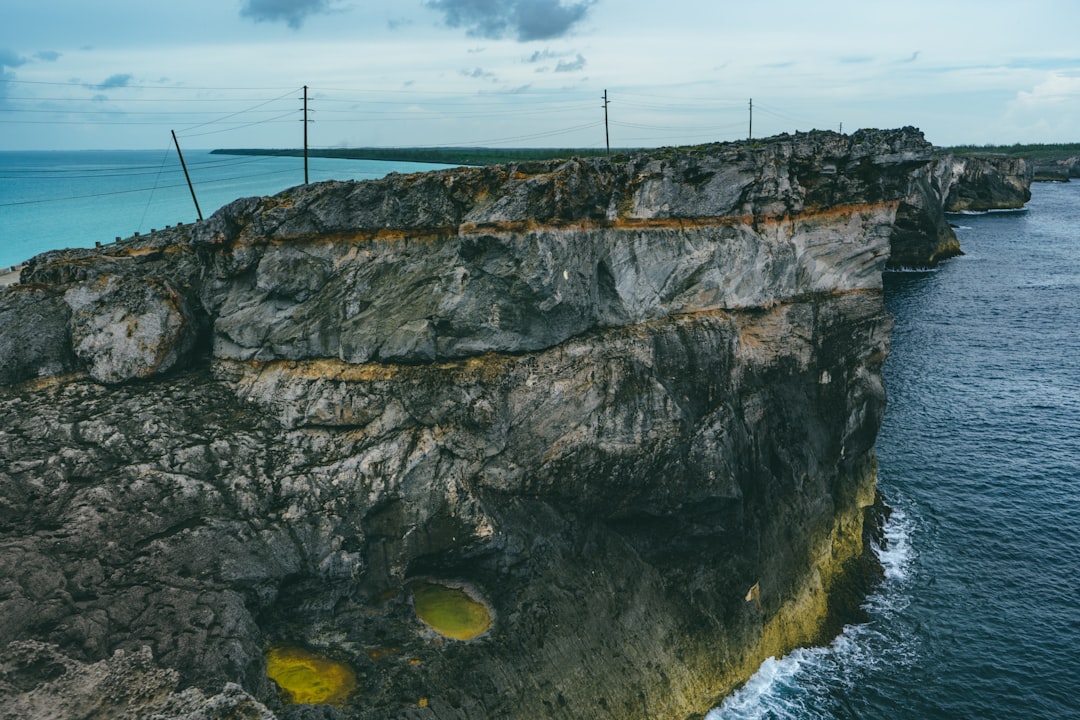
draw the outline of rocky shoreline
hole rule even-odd
[[[0,717],[23,717],[46,705],[71,718],[94,706],[102,717],[223,718],[680,718],[702,713],[770,656],[826,638],[866,574],[866,538],[875,501],[874,441],[886,402],[880,374],[891,324],[881,299],[881,271],[901,253],[935,263],[948,228],[942,209],[949,185],[921,132],[909,128],[839,135],[826,132],[630,155],[441,171],[360,183],[323,183],[230,204],[205,221],[93,250],[46,253],[27,264],[19,284],[0,293],[0,601]],[[343,705],[290,704],[266,674],[267,652],[278,645],[302,646],[349,665],[357,688]],[[443,636],[413,610],[419,581],[463,587],[490,612],[490,627],[469,640]]]

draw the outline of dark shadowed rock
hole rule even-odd
[[[20,285],[5,290],[0,303],[0,385],[11,384],[38,377],[49,377],[73,371],[78,366],[73,353],[69,326],[70,310],[56,289],[27,285]]]

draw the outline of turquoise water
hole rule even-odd
[[[175,149],[164,151],[104,151],[0,152],[0,269],[19,263],[44,250],[71,247],[88,247],[173,224],[194,222],[199,217]],[[206,151],[184,151],[184,155],[203,217],[239,197],[273,194],[304,182],[303,158],[286,157],[254,157],[213,155]],[[310,158],[309,181],[378,178],[392,172],[414,172],[444,167],[432,164]]]
[[[881,490],[896,511],[888,527],[889,541],[881,553],[888,576],[868,603],[871,622],[847,629],[830,647],[798,651],[783,659],[769,661],[746,686],[709,715],[709,720],[876,718],[901,720],[1007,718],[1030,720],[1080,718],[1080,183],[1036,185],[1026,212],[952,217],[966,255],[946,262],[937,272],[886,274],[886,302],[895,319],[891,353],[884,369],[890,404],[877,442]]]

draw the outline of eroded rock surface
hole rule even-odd
[[[325,183],[231,203],[205,222],[93,251],[51,252],[29,263],[21,284],[0,294],[3,370],[0,411],[0,657],[14,658],[0,674],[0,693],[26,708],[51,695],[76,708],[85,668],[132,657],[159,681],[156,697],[219,697],[231,682],[281,717],[426,718],[677,718],[701,711],[748,676],[765,657],[826,636],[845,586],[862,576],[864,512],[874,499],[874,441],[885,405],[880,375],[890,325],[879,290],[899,207],[930,164],[931,148],[916,130],[839,134],[821,133],[606,159],[442,171],[362,183]],[[361,687],[345,708],[284,706],[264,672],[264,650],[282,642],[309,646],[352,664]],[[410,608],[408,581],[427,578],[469,586],[491,607],[493,628],[473,641],[454,642],[431,631]],[[23,347],[19,318],[32,311],[50,325],[38,349]],[[28,642],[48,644],[67,661],[23,662]]]
[[[1023,158],[999,156],[959,156],[949,155],[938,161],[936,174],[940,177],[945,191],[944,207],[947,212],[979,212],[991,210],[1018,209],[1031,199],[1030,187],[1034,176],[1034,166]]]

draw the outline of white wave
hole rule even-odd
[[[914,552],[911,542],[913,524],[911,520],[901,507],[894,507],[890,517],[883,529],[884,542],[879,545],[875,544],[874,550],[884,570],[885,580],[897,582],[907,579],[910,574],[911,567],[914,557]]]
[[[848,626],[829,646],[796,650],[784,657],[767,659],[747,683],[706,715],[705,720],[825,720],[831,717],[827,709],[829,697],[852,689],[859,680],[869,675],[876,667],[903,664],[912,659],[915,653],[913,644],[909,639],[888,635],[889,620],[908,605],[909,599],[905,591],[911,575],[916,555],[911,541],[915,523],[901,507],[894,507],[891,516],[885,526],[883,543],[873,547],[884,570],[884,578],[880,587],[867,598],[865,608],[871,616],[870,623]]]
[[[1018,208],[1011,208],[980,210],[947,211],[945,214],[947,217],[952,216],[977,216],[997,214],[1019,214],[1028,212],[1029,208],[1026,206]]]
[[[938,272],[938,268],[916,267],[911,267],[904,266],[900,267],[891,267],[883,270],[884,273],[899,274],[909,273],[920,274],[934,273]]]
[[[786,694],[797,682],[799,674],[805,664],[812,663],[814,650],[797,650],[782,659],[771,657],[765,660],[759,669],[742,688],[725,700],[720,707],[712,709],[705,715],[705,720],[757,720],[780,711],[785,718],[789,709]]]

